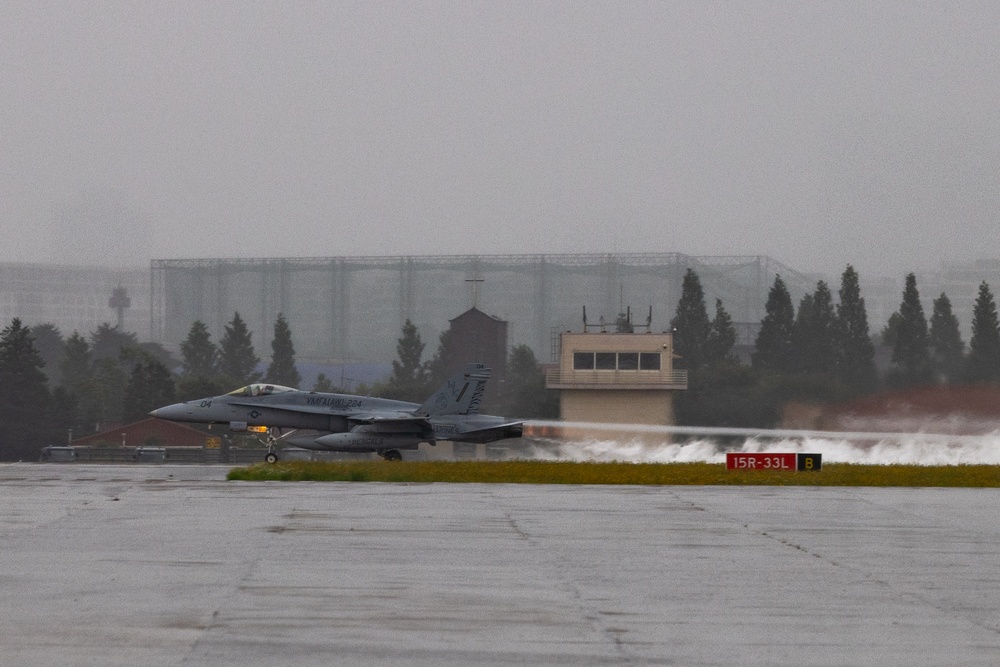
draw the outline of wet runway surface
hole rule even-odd
[[[1000,662],[1000,490],[729,487],[605,487],[336,483],[239,483],[223,481],[227,467],[0,464],[0,664],[35,665],[512,665],[986,665]]]

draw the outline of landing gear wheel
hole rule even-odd
[[[389,461],[401,461],[402,457],[400,452],[396,450],[387,450],[383,455],[384,460]]]
[[[278,457],[276,453],[272,452],[268,452],[265,457],[265,461],[270,464],[274,464],[278,461]]]

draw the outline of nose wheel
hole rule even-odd
[[[379,453],[385,461],[401,461],[402,459],[401,453],[397,450],[388,450]]]
[[[276,445],[296,432],[294,429],[277,437],[273,435],[272,429],[268,429],[266,437],[267,451],[265,457],[265,461],[270,464],[276,463],[279,459],[276,450]],[[277,432],[281,433],[280,427]]]

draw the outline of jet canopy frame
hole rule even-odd
[[[230,392],[226,395],[240,397],[247,397],[266,396],[283,393],[299,391],[298,389],[280,385],[264,383],[253,383]]]

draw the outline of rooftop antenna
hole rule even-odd
[[[586,307],[584,304],[583,309],[583,320],[584,332],[588,332],[592,329],[599,329],[601,333],[607,333],[607,324],[603,315],[600,316],[597,324],[589,324],[587,317]]]
[[[645,324],[636,324],[631,326],[637,329],[645,329],[647,333],[651,332],[652,316],[652,306],[650,306]]]
[[[620,312],[616,320],[616,333],[634,333],[634,328],[632,324],[631,309],[629,305],[625,312]]]

